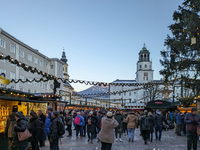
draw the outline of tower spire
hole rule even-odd
[[[65,48],[63,47],[62,57],[61,60],[66,63],[67,63],[68,60],[67,59],[65,53]]]

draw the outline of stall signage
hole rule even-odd
[[[163,102],[155,102],[155,104],[163,104]]]
[[[5,73],[1,73],[0,76],[0,84],[4,84],[8,85],[10,82],[10,80],[6,79],[5,75],[6,77]]]

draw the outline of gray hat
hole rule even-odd
[[[106,115],[109,117],[110,117],[114,114],[113,113],[109,111],[109,113],[108,111]]]
[[[53,111],[53,107],[49,107],[47,110],[52,112]]]
[[[191,112],[196,111],[198,110],[194,107],[193,107],[191,111]]]
[[[93,111],[88,112],[93,115]]]

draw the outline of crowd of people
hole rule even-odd
[[[50,144],[50,150],[59,150],[59,139],[62,138],[66,129],[68,132],[68,137],[72,137],[72,130],[76,130],[76,139],[82,138],[87,136],[89,142],[93,144],[95,138],[97,138],[97,142],[101,142],[101,150],[111,150],[113,142],[122,142],[122,136],[128,136],[128,142],[134,142],[134,136],[136,128],[140,128],[140,134],[144,141],[145,146],[148,141],[152,142],[154,137],[154,131],[155,133],[155,140],[161,141],[162,135],[162,130],[168,130],[174,128],[175,133],[179,136],[183,135],[187,135],[187,146],[189,150],[193,147],[193,150],[197,150],[197,129],[200,124],[200,118],[197,114],[196,108],[192,108],[192,113],[182,113],[178,111],[174,112],[167,112],[163,114],[161,111],[157,110],[153,112],[145,110],[144,112],[137,112],[131,111],[127,112],[123,112],[119,110],[114,111],[98,110],[100,111],[94,110],[93,111],[89,110],[85,111],[81,110],[68,110],[61,112],[53,111],[53,107],[49,107],[45,116],[40,109],[37,113],[31,110],[29,115],[24,116],[22,112],[18,111],[17,108],[13,108],[12,113],[7,120],[7,124],[5,130],[5,136],[8,140],[9,145],[8,149],[15,150],[25,150],[30,143],[29,147],[33,150],[39,150],[39,147],[45,147],[45,140],[48,140]],[[23,141],[20,141],[18,135],[19,132],[25,132],[26,128],[30,132],[31,136]]]

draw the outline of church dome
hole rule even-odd
[[[141,49],[143,50],[140,50],[140,53],[149,53],[149,49],[148,51],[145,46]]]

